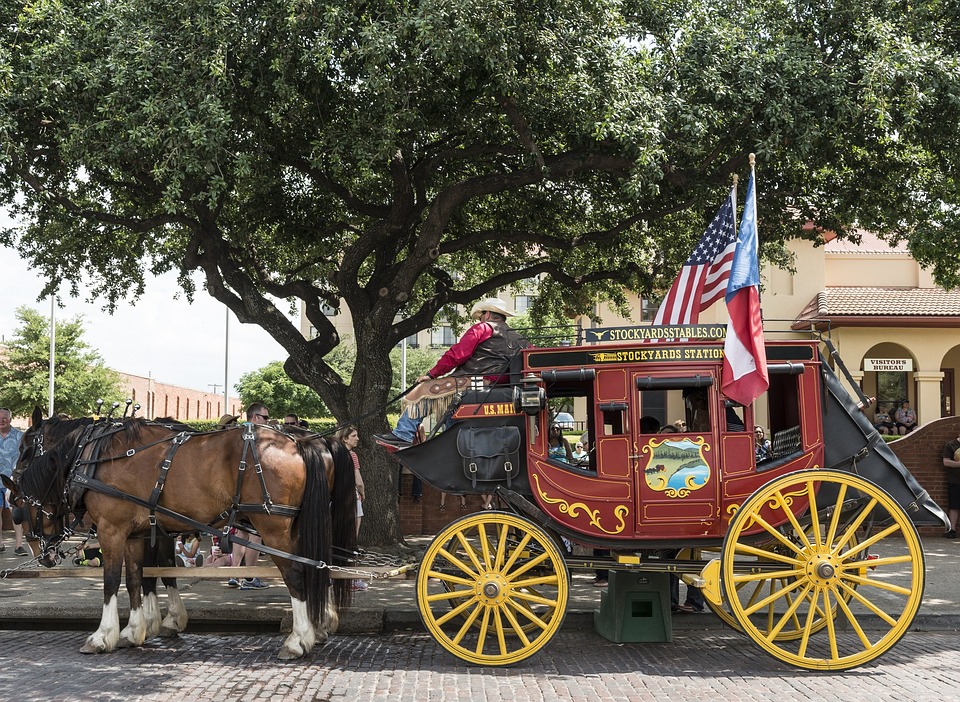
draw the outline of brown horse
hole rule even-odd
[[[349,605],[349,580],[334,579],[332,604],[327,596],[334,547],[348,553],[355,549],[355,488],[352,462],[345,448],[315,435],[295,438],[268,427],[245,424],[232,429],[208,433],[186,433],[137,419],[92,423],[88,420],[36,419],[24,437],[15,499],[24,504],[45,559],[62,536],[63,520],[72,512],[85,511],[97,526],[104,562],[104,611],[100,626],[85,642],[82,652],[107,652],[121,644],[140,645],[149,631],[140,594],[145,536],[151,535],[151,522],[168,533],[196,530],[199,525],[209,532],[242,519],[262,536],[264,550],[273,556],[292,598],[293,627],[280,652],[281,659],[300,658],[337,626],[335,608]],[[116,600],[124,561],[127,566],[127,589],[131,600],[128,626],[120,631]]]

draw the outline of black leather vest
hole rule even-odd
[[[519,350],[528,346],[526,339],[512,329],[504,322],[487,322],[493,329],[492,336],[478,345],[473,355],[455,371],[456,375],[493,376],[508,374],[512,360],[520,358]]]

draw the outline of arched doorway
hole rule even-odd
[[[889,410],[891,414],[899,402],[906,399],[915,404],[916,392],[913,374],[917,367],[916,358],[904,347],[895,343],[886,342],[872,346],[864,355],[861,366],[863,373],[862,385],[864,393],[877,399],[873,409],[874,414],[878,409]]]
[[[941,371],[944,375],[941,384],[941,417],[958,416],[957,399],[957,382],[960,375],[960,345],[953,347],[945,354],[941,363]]]

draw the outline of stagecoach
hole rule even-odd
[[[509,385],[475,386],[460,391],[442,422],[445,429],[408,448],[383,445],[404,466],[438,490],[456,494],[496,494],[500,508],[463,516],[440,531],[425,551],[417,577],[418,610],[428,631],[444,649],[467,662],[495,666],[512,664],[532,656],[550,641],[565,618],[573,569],[611,568],[611,588],[627,589],[674,574],[701,589],[711,610],[776,658],[802,668],[839,670],[861,665],[884,653],[906,633],[921,603],[924,583],[924,560],[917,525],[947,526],[947,517],[888,447],[861,410],[865,401],[852,399],[822,353],[823,344],[845,374],[827,339],[767,340],[769,390],[748,407],[726,399],[720,387],[724,328],[714,325],[591,330],[598,343],[525,349],[515,363]],[[560,407],[574,407],[584,425],[588,456],[576,462],[550,457],[546,430]],[[754,425],[768,429],[771,448],[757,460]],[[679,432],[665,429],[675,416],[685,420]],[[595,558],[593,548],[610,555]]]

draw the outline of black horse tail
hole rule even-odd
[[[334,564],[356,568],[353,558],[357,548],[356,508],[357,502],[355,466],[349,450],[336,440],[328,440],[328,445],[333,458],[333,479],[331,509]],[[350,606],[352,599],[352,581],[348,579],[335,579],[333,589],[334,601],[339,610]]]
[[[298,519],[298,533],[299,555],[312,560],[332,564],[330,497],[325,467],[326,452],[313,442],[298,441],[298,447],[306,469],[306,481]],[[320,623],[327,604],[327,592],[330,582],[330,572],[328,568],[319,568],[296,563],[294,568],[303,569],[304,596],[309,618],[316,626]]]

